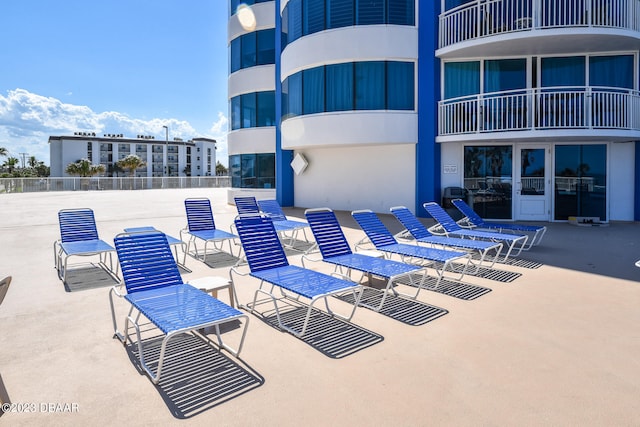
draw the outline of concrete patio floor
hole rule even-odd
[[[462,282],[492,290],[475,299],[465,300],[424,290],[418,300],[446,309],[449,313],[423,325],[412,326],[360,307],[352,320],[369,338],[384,337],[369,346],[342,358],[330,358],[307,343],[279,330],[252,314],[240,362],[232,357],[224,363],[249,382],[246,389],[226,392],[219,387],[233,387],[233,379],[224,384],[167,384],[156,387],[137,367],[137,358],[114,338],[106,286],[67,290],[54,271],[52,244],[59,236],[57,213],[60,209],[86,207],[94,209],[100,237],[109,242],[125,227],[151,225],[177,238],[186,222],[183,201],[189,197],[210,197],[218,228],[229,230],[236,208],[226,204],[226,189],[166,190],[3,194],[0,215],[0,278],[11,274],[13,281],[0,310],[0,389],[9,397],[13,410],[0,416],[1,425],[166,425],[170,424],[242,426],[333,425],[418,425],[640,425],[640,269],[633,266],[640,257],[640,224],[614,223],[607,227],[580,227],[562,223],[552,223],[541,245],[519,257],[542,265],[537,268],[499,265],[498,269],[522,274],[510,283],[468,276]],[[229,267],[212,268],[188,256],[185,280],[213,275],[228,276]],[[346,213],[340,213],[339,219],[352,246],[364,235]],[[235,287],[241,302],[248,302],[259,283],[243,276]],[[285,209],[290,217],[304,218],[303,208]],[[383,219],[395,233],[401,227],[391,216]],[[316,262],[311,267],[329,272],[328,266]],[[300,255],[290,256],[290,263],[300,265]],[[218,298],[228,301],[225,291]],[[204,356],[197,365],[209,362]]]

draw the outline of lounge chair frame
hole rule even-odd
[[[390,295],[406,297],[415,301],[422,289],[426,289],[427,269],[421,266],[401,262],[352,252],[348,242],[333,211],[327,208],[306,209],[305,215],[313,233],[323,261],[334,265],[335,271],[350,276],[354,270],[362,273],[361,281],[365,276],[370,279],[375,276],[386,280],[386,287],[381,290],[382,296],[380,303],[376,306],[369,305],[361,302],[361,305],[378,312],[383,308],[386,298]],[[410,286],[417,288],[415,294],[400,293],[396,288],[396,284],[404,284],[403,279],[408,279]],[[301,258],[304,266],[305,260],[319,261],[306,254]]]
[[[255,291],[253,301],[248,304],[238,304],[243,308],[255,313],[256,306],[270,300],[273,304],[279,328],[301,338],[306,332],[314,305],[318,300],[323,300],[327,311],[330,315],[347,321],[351,320],[359,304],[363,288],[343,275],[329,275],[289,264],[282,245],[271,219],[265,215],[243,216],[236,217],[235,224],[250,270],[249,275],[260,280],[259,288]],[[284,299],[300,303],[303,297],[308,300],[307,309],[302,327],[297,330],[284,323],[278,302]],[[354,302],[351,312],[345,316],[332,311],[329,302],[329,297],[343,294],[353,292]],[[230,271],[230,277],[234,282],[234,274],[244,275],[236,265]],[[257,300],[259,295],[264,295],[266,299]],[[279,295],[275,294],[279,289]]]
[[[503,242],[507,248],[506,252],[502,259],[497,260],[504,263],[511,255],[513,251],[517,252],[512,256],[518,256],[526,246],[528,236],[520,234],[503,233],[475,230],[471,230],[463,228],[439,205],[435,202],[427,202],[422,205],[428,213],[435,219],[437,223],[428,229],[432,234],[450,236],[454,236],[463,238],[489,240],[495,242]]]
[[[510,233],[531,233],[528,240],[528,245],[522,250],[529,250],[534,246],[538,246],[547,230],[547,226],[538,226],[514,223],[502,223],[486,221],[479,215],[465,202],[461,199],[453,199],[452,203],[464,216],[458,223],[462,228],[496,230],[501,233],[505,232]]]
[[[188,284],[184,284],[164,233],[157,231],[134,233],[120,233],[114,240],[123,275],[125,292],[122,285],[112,287],[109,294],[114,334],[124,345],[130,340],[129,333],[129,323],[133,326],[136,332],[139,359],[141,366],[154,384],[158,384],[161,378],[168,343],[173,337],[186,333],[190,333],[238,357],[242,349],[248,327],[249,320],[247,315]],[[146,363],[142,341],[140,320],[143,316],[159,329],[164,335],[160,348],[157,368],[155,374]],[[244,326],[237,350],[225,343],[221,336],[220,325],[235,321],[243,321]],[[114,296],[124,299],[131,304],[125,320],[123,332],[119,331],[115,313]],[[199,331],[208,327],[214,327],[217,339],[217,343],[205,338]]]
[[[404,206],[396,206],[389,209],[392,213],[405,228],[402,232],[397,233],[395,237],[408,238],[414,239],[416,243],[423,244],[433,247],[448,247],[466,251],[472,254],[477,254],[478,260],[472,259],[471,263],[475,265],[475,269],[468,272],[475,273],[485,262],[488,262],[487,268],[492,268],[499,257],[504,245],[500,242],[494,242],[433,235],[429,231],[413,214],[409,209]]]
[[[289,220],[284,213],[279,203],[274,199],[267,199],[265,200],[258,200],[257,203],[261,212],[271,218],[274,224],[274,226],[282,241],[285,247],[291,249],[298,250],[295,246],[299,232],[302,231],[305,241],[310,242],[305,231],[310,226],[305,222]],[[313,248],[308,248],[307,252]]]
[[[382,251],[389,257],[394,254],[400,256],[401,261],[426,267],[430,267],[437,273],[437,281],[434,287],[439,285],[448,269],[458,275],[454,280],[461,280],[466,273],[471,261],[471,256],[466,252],[423,247],[399,243],[374,212],[370,210],[353,210],[351,214],[367,236],[357,244],[356,248],[366,243],[374,244],[376,250]],[[455,262],[464,262],[462,269],[457,271],[453,266]]]

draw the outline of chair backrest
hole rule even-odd
[[[305,215],[314,236],[316,242],[322,254],[323,258],[351,254],[352,252],[348,242],[333,211],[327,208],[318,208],[305,211]]]
[[[254,196],[244,196],[242,197],[234,197],[235,204],[239,215],[250,214],[257,214],[261,211]]]
[[[81,209],[65,209],[58,212],[61,240],[63,243],[89,240],[98,240],[99,238],[96,226],[93,210],[86,208]]]
[[[439,205],[435,202],[428,202],[423,204],[423,206],[428,213],[448,232],[453,232],[458,231],[462,229],[450,215]]]
[[[126,288],[129,294],[139,291],[159,288],[167,286],[178,285],[183,283],[180,273],[164,233],[157,231],[129,233],[120,233],[113,239],[116,249]]]
[[[7,293],[9,286],[13,277],[9,276],[7,277],[6,277],[0,281],[0,304],[1,304],[5,297]]]
[[[398,220],[409,232],[415,239],[420,239],[430,237],[432,234],[428,230],[409,209],[403,206],[399,206],[397,207],[392,207],[391,210],[392,213]]]
[[[261,200],[257,201],[259,207],[262,212],[266,214],[274,221],[282,221],[287,220],[286,216],[283,211],[277,200],[273,199],[269,199],[267,200]]]
[[[210,200],[206,198],[192,198],[190,199],[185,199],[185,205],[189,231],[213,230],[216,228],[212,211]]]
[[[263,215],[246,215],[236,218],[235,222],[236,230],[242,244],[247,261],[252,272],[255,272],[289,265],[287,258],[272,221],[270,218]]]
[[[455,199],[451,201],[457,209],[465,216],[469,219],[469,221],[477,226],[481,226],[484,222],[484,220],[465,202],[461,199]]]
[[[353,217],[363,230],[367,236],[376,247],[377,248],[397,243],[391,232],[385,226],[374,212],[370,210],[359,210],[351,212]]]

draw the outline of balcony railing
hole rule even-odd
[[[446,11],[439,16],[439,47],[443,48],[461,42],[501,34],[542,29],[575,27],[604,27],[640,31],[640,3],[636,0],[476,0]]]
[[[640,131],[640,95],[639,91],[607,87],[546,87],[535,89],[490,93],[444,100],[439,102],[439,135],[444,136],[449,135],[491,132],[564,129],[610,129],[636,131]]]

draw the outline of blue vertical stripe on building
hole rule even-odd
[[[432,24],[439,21],[440,1],[421,1],[418,15],[419,29],[418,82],[418,142],[416,146],[416,187],[415,213],[419,216],[426,216],[426,212],[421,205],[425,202],[432,201],[440,201],[440,147],[435,142],[437,134],[437,101],[440,97],[440,79],[439,60],[435,55],[437,43],[437,25]]]
[[[281,0],[276,0],[274,13],[276,14],[275,27],[275,86],[276,130],[276,156],[275,160],[276,170],[276,199],[281,206],[294,206],[294,180],[293,171],[290,164],[293,159],[293,152],[290,150],[283,150],[281,140],[282,99],[282,85],[279,77],[281,74],[281,53],[282,49],[281,36],[281,27],[280,6]]]

